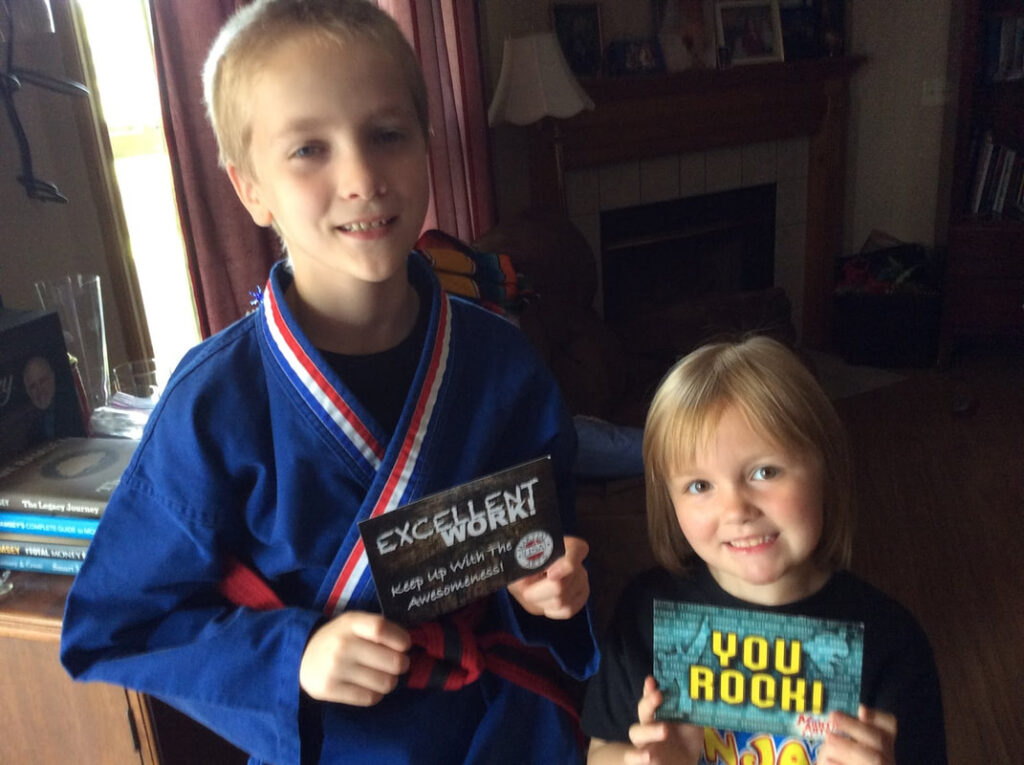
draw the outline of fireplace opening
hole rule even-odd
[[[773,284],[774,270],[776,190],[775,183],[602,212],[600,224],[604,315],[607,321],[618,322],[711,294],[765,289]]]

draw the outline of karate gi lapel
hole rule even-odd
[[[416,255],[410,258],[410,279],[425,281],[431,286],[432,302],[424,347],[397,429],[389,443],[381,443],[357,414],[359,407],[341,383],[332,384],[333,374],[325,375],[321,358],[295,323],[283,299],[285,282],[280,264],[272,272],[261,306],[263,328],[272,355],[298,394],[356,466],[367,487],[365,498],[344,538],[317,597],[317,604],[330,616],[349,608],[376,608],[376,598],[357,522],[389,511],[417,497],[426,465],[422,457],[425,437],[437,421],[441,406],[438,399],[448,370],[451,308],[447,295],[442,292],[426,264]]]

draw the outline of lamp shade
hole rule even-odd
[[[488,113],[489,124],[493,126],[503,122],[523,125],[535,122],[547,116],[568,118],[585,109],[594,109],[594,104],[571,72],[553,32],[545,32],[505,40],[502,65],[498,83]]]

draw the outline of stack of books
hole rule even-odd
[[[976,143],[973,180],[969,202],[971,214],[978,217],[1024,220],[1024,155],[1012,147],[994,141],[991,131],[986,131]]]
[[[70,437],[51,441],[24,453],[0,469],[0,568],[63,575],[75,575],[80,568],[110,497],[138,444],[136,439]]]
[[[1010,15],[994,15],[985,23],[982,42],[984,61],[983,70],[987,79],[992,82],[1024,79],[1024,16]]]

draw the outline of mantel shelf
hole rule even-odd
[[[848,77],[866,60],[861,56],[841,56],[797,61],[736,66],[725,69],[694,69],[676,73],[614,77],[581,78],[580,82],[590,95],[600,102],[646,97],[656,94],[687,92],[707,93],[711,91],[744,88],[774,88],[786,83],[805,83],[838,77]]]
[[[855,56],[805,61],[739,66],[724,70],[696,70],[677,74],[584,80],[583,85],[595,102],[597,108],[549,126],[561,142],[563,169],[574,169],[597,164],[814,134],[841,93],[844,107],[847,82],[864,59]]]

